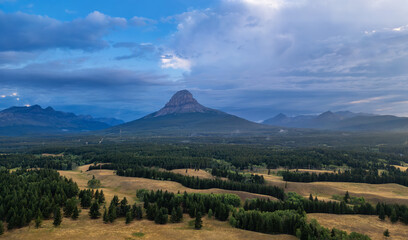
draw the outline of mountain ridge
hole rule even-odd
[[[292,117],[288,117],[284,114],[280,113],[274,117],[264,120],[263,123],[269,125],[294,128],[303,128],[324,130],[347,131],[365,131],[363,132],[375,131],[379,132],[384,131],[408,131],[408,118],[404,117],[399,117],[391,115],[378,115],[363,113],[355,113],[348,111],[339,111],[337,112],[327,111],[318,115],[301,115]]]

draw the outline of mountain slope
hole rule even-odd
[[[52,107],[42,108],[39,105],[35,105],[30,107],[13,107],[0,111],[0,135],[15,136],[19,135],[40,134],[76,132],[88,131],[104,129],[112,126],[101,121],[97,121],[89,116],[78,116],[72,113],[68,113],[59,111],[55,111]]]
[[[197,102],[189,91],[183,90],[173,95],[169,102],[161,109],[140,119],[108,129],[108,133],[134,134],[149,135],[196,135],[219,134],[232,134],[243,133],[266,130],[275,130],[277,129],[264,125],[255,123],[220,111],[205,107]]]
[[[389,131],[408,131],[408,118],[388,115],[376,115],[360,113],[354,113],[347,111],[335,112],[328,111],[319,115],[288,117],[282,114],[280,114],[263,122],[265,124],[277,126],[287,127],[306,128],[326,130],[358,131],[370,132]]]

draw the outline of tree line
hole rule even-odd
[[[284,181],[299,182],[314,182],[318,181],[339,182],[350,182],[365,183],[376,184],[393,183],[400,184],[404,186],[408,186],[408,174],[393,166],[387,165],[380,175],[379,173],[379,169],[375,168],[364,169],[360,168],[354,168],[343,172],[331,173],[318,173],[320,174],[305,172],[296,172],[286,171],[282,173],[283,179]]]
[[[211,171],[211,175],[218,177],[225,177],[232,181],[243,182],[247,182],[260,184],[264,184],[265,182],[264,178],[262,175],[252,174],[244,174],[240,173],[237,171],[232,171],[228,169],[221,169],[213,167]]]

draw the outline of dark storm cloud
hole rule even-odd
[[[79,18],[72,21],[64,22],[45,16],[33,15],[19,12],[15,13],[5,13],[0,10],[0,51],[25,51],[40,50],[54,48],[92,50],[100,49],[108,46],[108,43],[102,38],[113,29],[125,26],[127,22],[125,18],[119,18],[111,17],[96,11],[91,13],[84,18]]]

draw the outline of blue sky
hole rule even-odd
[[[52,106],[59,110],[102,117],[115,117],[129,121],[141,117],[162,107],[176,90],[189,89],[201,104],[256,121],[263,120],[282,112],[289,115],[321,113],[327,110],[338,111],[342,110],[408,116],[408,3],[404,0],[221,0],[217,1],[199,0],[53,1],[0,0],[0,109],[16,105],[31,105]]]

